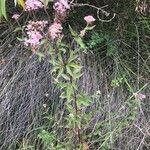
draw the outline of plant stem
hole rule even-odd
[[[75,111],[75,115],[77,121],[78,118],[78,112],[77,99],[75,89],[74,92],[74,101]],[[77,133],[79,142],[80,144],[82,140],[81,141],[81,136],[80,129],[77,124],[76,122],[75,128],[77,129]]]

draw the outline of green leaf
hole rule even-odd
[[[68,66],[66,66],[67,73],[71,76],[73,77],[73,72],[72,72],[70,67]]]
[[[57,86],[61,88],[62,89],[67,87],[69,85],[66,83],[61,82],[57,83]]]
[[[71,114],[74,110],[74,109],[71,104],[67,104],[67,109]]]
[[[81,71],[82,68],[83,67],[78,64],[74,63],[71,63],[67,65],[76,69],[80,69]]]
[[[73,87],[70,85],[68,85],[66,89],[66,97],[68,101],[71,101],[71,98],[73,94]]]
[[[64,70],[63,68],[60,68],[58,73],[56,79],[59,79],[61,77]]]
[[[58,49],[64,53],[66,53],[66,50],[67,49],[63,48]]]
[[[92,101],[91,100],[88,96],[82,95],[81,94],[78,98],[77,104],[79,104],[77,105],[81,107],[82,106],[86,107],[90,105]]]
[[[69,24],[69,28],[72,35],[77,43],[81,48],[85,49],[86,47],[81,38],[71,27]]]
[[[36,53],[38,56],[40,63],[42,59],[43,58],[46,56],[44,54],[40,52],[36,52]]]
[[[58,55],[58,59],[60,62],[61,64],[63,61],[63,59],[60,53]]]
[[[4,16],[5,19],[7,19],[6,10],[6,0],[0,0],[0,8],[1,16]]]
[[[81,68],[83,67],[76,65],[73,66],[77,68],[73,68],[69,65],[67,65],[66,68],[68,74],[72,77],[74,78],[72,79],[77,79],[81,77],[83,75],[79,72],[81,72]]]
[[[55,136],[51,133],[48,132],[44,130],[42,132],[38,134],[38,137],[47,145],[48,145],[53,142],[53,141],[55,138]]]
[[[19,27],[15,28],[16,29],[12,32],[16,32],[24,30],[20,27]]]
[[[68,60],[69,63],[78,58],[78,56],[74,51],[70,51],[70,56]]]
[[[81,68],[75,68],[73,72],[75,74],[81,73]]]
[[[92,30],[96,25],[90,27],[89,26],[84,29],[86,30]]]
[[[62,76],[64,79],[69,81],[70,80],[69,76],[65,75],[67,74],[62,74]]]
[[[72,35],[72,36],[76,37],[74,36],[78,36],[78,34],[74,31],[70,25],[69,24],[69,28]]]
[[[48,61],[54,66],[59,65],[58,61],[57,61],[54,59]]]
[[[81,38],[82,37],[77,36],[79,37],[74,37],[74,38],[77,43],[78,44],[79,44],[82,49],[85,49],[86,47]]]
[[[51,69],[51,74],[55,73],[61,68],[57,66],[55,67],[53,67],[52,71]]]
[[[74,79],[78,79],[84,74],[79,73],[75,73],[77,74],[74,74],[73,78],[74,76]]]
[[[23,42],[24,40],[24,38],[21,38],[17,37],[17,40]]]
[[[0,9],[0,24],[1,22],[2,15],[1,8]],[[1,1],[0,3],[0,7],[1,7]]]

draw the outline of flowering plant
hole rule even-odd
[[[66,117],[66,123],[63,128],[69,128],[67,132],[70,132],[70,136],[63,141],[68,143],[70,148],[73,149],[79,147],[83,147],[83,143],[85,143],[83,136],[81,132],[82,119],[89,121],[81,114],[85,112],[78,113],[79,109],[85,108],[91,104],[91,100],[84,94],[79,91],[78,90],[77,82],[82,75],[82,66],[79,60],[79,53],[84,51],[80,51],[86,47],[81,37],[85,35],[78,35],[69,25],[69,28],[73,38],[76,42],[78,46],[77,50],[70,46],[72,45],[68,45],[63,42],[63,24],[69,12],[71,7],[67,0],[59,0],[53,4],[53,8],[55,13],[53,22],[49,25],[49,21],[29,21],[25,27],[26,37],[24,41],[25,46],[30,47],[32,51],[38,55],[42,44],[42,40],[47,41],[44,43],[51,47],[49,51],[50,58],[49,62],[51,63],[52,67],[51,74],[54,78],[54,82],[62,91],[60,97],[66,104],[66,111],[69,113]],[[37,0],[32,1],[30,0],[25,1],[25,10],[30,12],[38,9],[43,8],[43,4]],[[91,30],[96,26],[90,26],[95,22],[95,18],[91,16],[87,16],[83,19],[85,19],[87,23],[86,27],[80,32],[86,32],[87,30]],[[47,132],[43,131],[39,134],[39,138],[41,138],[45,143],[44,137]],[[76,143],[75,146],[68,142],[69,138]],[[69,56],[64,61],[65,54]],[[54,146],[50,145],[48,146],[51,148]],[[47,105],[42,105],[45,107]],[[50,136],[55,136],[54,134]],[[44,54],[41,55],[44,57]],[[61,146],[64,148],[66,147]],[[69,131],[72,130],[72,132]],[[14,16],[13,17],[15,20]]]
[[[84,19],[87,23],[88,24],[90,24],[94,22],[95,20],[95,18],[94,17],[89,15],[90,16],[85,16]]]

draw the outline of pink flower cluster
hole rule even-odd
[[[87,23],[88,24],[90,24],[95,21],[95,18],[94,17],[89,15],[90,16],[85,16],[84,19]]]
[[[39,21],[33,22],[35,21],[29,21],[28,25],[27,25],[25,30],[27,31],[28,38],[25,39],[24,43],[26,46],[30,46],[35,49],[39,46],[40,42],[40,41],[43,37],[41,33],[42,31],[43,33],[44,28],[48,22],[46,21]]]
[[[35,31],[31,31],[27,33],[29,38],[30,39],[26,39],[25,41],[25,45],[28,46],[30,45],[32,48],[36,48],[40,43],[40,40],[44,37],[39,33],[41,32]]]
[[[59,0],[59,1],[55,3],[53,7],[55,8],[53,9],[57,12],[56,13],[61,15],[65,13],[67,9],[70,9],[70,5],[68,4],[67,0]]]
[[[141,93],[134,93],[135,98],[141,100],[145,99],[146,97],[147,96]]]
[[[63,27],[62,27],[61,23],[54,22],[49,28],[48,33],[51,39],[53,40],[59,38],[61,35]]]
[[[17,19],[21,16],[18,14],[14,14],[12,17],[12,19],[19,20]]]
[[[26,27],[27,32],[28,31],[35,30],[43,31],[44,27],[48,24],[48,21],[43,21],[45,20],[41,21],[29,21],[27,26]]]
[[[37,0],[26,0],[25,5],[25,10],[28,11],[36,10],[40,8],[43,8],[44,6],[41,1]]]

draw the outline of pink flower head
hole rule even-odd
[[[19,20],[17,19],[21,16],[18,14],[14,14],[12,17],[12,19]]]
[[[55,3],[53,7],[56,12],[56,13],[60,15],[61,14],[62,15],[68,10],[66,9],[70,9],[70,5],[68,4],[67,0],[59,0],[59,1]]]
[[[55,10],[57,14],[61,14],[61,15],[65,13],[66,11],[66,10],[63,4],[59,2],[58,2],[54,4],[54,10]]]
[[[68,0],[59,0],[59,2],[63,4],[66,9],[70,9],[70,5],[68,4]]]
[[[36,10],[40,8],[43,8],[44,6],[41,1],[37,0],[26,0],[25,5],[25,10],[28,11]]]
[[[134,94],[135,98],[136,98],[140,100],[142,100],[146,98],[146,95],[145,95],[141,93],[136,93]]]
[[[61,23],[54,22],[49,28],[48,32],[52,40],[53,40],[60,37],[60,36],[62,32],[63,27],[62,27]]]
[[[44,28],[47,24],[49,22],[45,21],[29,21],[25,29],[28,37],[25,39],[24,43],[26,46],[30,46],[35,49],[38,48],[39,44],[40,46],[40,41],[43,37],[41,33],[43,32]]]
[[[90,24],[95,21],[95,18],[94,17],[89,15],[90,16],[85,16],[84,19],[87,23],[88,24]]]
[[[26,46],[30,46],[35,48],[36,47],[40,44],[40,40],[44,37],[37,31],[30,31],[27,33],[29,36],[29,37],[27,40],[26,38],[24,43]]]
[[[34,30],[43,31],[44,27],[48,24],[48,21],[43,21],[45,20],[41,21],[29,21],[27,26],[26,29],[27,31],[32,30]]]

